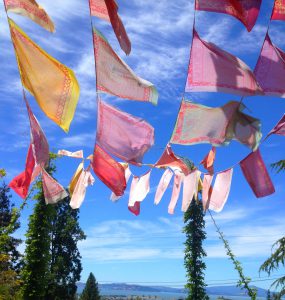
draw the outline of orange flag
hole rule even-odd
[[[54,24],[44,9],[40,6],[38,4],[35,0],[4,0],[4,2],[7,12],[12,12],[29,18],[33,21],[47,30],[54,33],[55,29]]]
[[[41,108],[48,117],[61,127],[64,131],[68,132],[71,121],[72,121],[79,97],[79,86],[73,71],[71,70],[49,55],[35,43],[10,19],[9,20],[12,40],[14,45],[22,82],[25,87],[35,98]]]

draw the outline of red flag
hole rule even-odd
[[[274,3],[273,11],[272,13],[271,20],[285,20],[285,0],[275,0]]]
[[[203,165],[205,169],[207,169],[210,174],[214,173],[214,169],[213,165],[215,160],[216,153],[216,149],[217,148],[213,147],[212,148],[209,152],[200,163],[201,164]]]
[[[268,135],[268,136],[272,134],[275,134],[285,136],[285,113],[282,118],[280,120],[270,132]]]

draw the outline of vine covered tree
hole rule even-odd
[[[80,300],[99,300],[101,299],[99,291],[98,284],[92,272],[91,272],[86,283],[86,285],[81,295]]]
[[[186,269],[187,275],[187,281],[186,288],[188,292],[187,300],[208,300],[209,298],[207,294],[205,289],[206,285],[204,281],[204,272],[206,268],[206,263],[202,260],[206,257],[206,253],[203,248],[203,241],[206,239],[205,224],[203,208],[201,201],[196,201],[193,199],[187,211],[184,215],[184,222],[185,224],[184,231],[186,235],[185,249],[184,264]]]

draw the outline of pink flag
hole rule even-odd
[[[25,199],[27,196],[30,185],[32,181],[32,177],[35,165],[35,161],[32,148],[32,147],[31,143],[28,150],[27,158],[26,156],[26,162],[25,171],[20,174],[13,179],[9,184],[9,187],[13,189],[21,198]]]
[[[112,106],[98,99],[98,112],[97,129],[96,142],[106,151],[128,162],[136,165],[141,164],[144,155],[154,143],[154,128],[145,121],[141,119],[119,110]]]
[[[263,94],[261,89],[256,80],[254,75],[248,66],[238,58],[219,48],[215,44],[201,40],[197,32],[193,29],[193,37],[190,61],[186,86],[186,92],[221,92],[241,95],[244,96]]]
[[[233,138],[255,150],[258,146],[261,138],[260,125],[260,121],[245,114],[240,111],[241,108],[240,103],[232,101],[221,107],[213,108],[193,103],[183,100],[181,106],[173,134],[171,138],[171,143],[186,145],[209,143],[215,146],[220,146],[227,145]]]
[[[86,193],[86,191],[87,187],[94,184],[95,180],[94,178],[88,169],[87,170],[83,170],[76,185],[71,198],[70,205],[72,209],[78,209],[82,204],[84,200]]]
[[[187,211],[191,203],[195,193],[197,193],[199,181],[200,180],[201,172],[197,170],[196,170],[184,177],[183,184],[183,192],[182,207],[182,211],[185,212]]]
[[[131,187],[128,206],[134,206],[136,202],[142,202],[146,197],[150,190],[150,177],[151,171],[148,171],[146,174],[140,177],[133,177],[133,181]]]
[[[172,194],[170,202],[168,208],[168,213],[170,214],[174,214],[174,211],[180,194],[181,186],[181,185],[183,181],[184,174],[177,170],[175,170],[174,173],[175,173],[173,191],[172,189]]]
[[[122,50],[128,55],[131,51],[131,43],[129,39],[124,26],[120,17],[118,13],[118,6],[115,0],[90,0],[90,5],[91,15],[96,16],[107,21],[111,22],[114,32],[118,40]]]
[[[114,192],[116,196],[122,196],[126,188],[125,170],[123,166],[117,162],[108,154],[101,148],[97,145],[95,145],[92,163],[92,167],[94,172],[100,180]]]
[[[68,194],[64,188],[53,178],[46,172],[44,168],[42,168],[42,178],[43,190],[46,204],[54,204],[67,197],[68,197]]]
[[[153,84],[137,76],[129,67],[126,63],[121,60],[111,47],[105,37],[98,31],[94,27],[93,31],[95,60],[96,66],[96,73],[97,91],[103,92],[123,98],[140,101],[150,102],[156,105],[158,98],[158,94],[156,89]]]
[[[170,169],[166,169],[161,178],[156,190],[155,199],[154,203],[157,205],[159,204],[165,192],[168,187],[171,180],[173,176],[173,172]]]
[[[236,18],[244,24],[248,31],[251,31],[255,24],[258,17],[261,3],[262,0],[196,0],[196,10],[200,10],[221,13],[228,14]]]
[[[268,135],[268,136],[272,134],[276,134],[278,135],[285,136],[285,113],[282,118],[280,120],[270,132]]]
[[[83,151],[84,150],[75,151],[77,152],[72,152],[64,150],[59,150],[58,153],[59,156],[66,156],[74,158],[78,158],[82,159],[84,158]]]
[[[271,18],[271,20],[280,20],[284,21],[285,19],[285,0],[275,0],[274,2],[274,6]]]
[[[166,147],[166,148],[159,160],[156,162],[155,167],[162,168],[168,167],[172,168],[176,168],[180,170],[186,175],[190,173],[190,171],[188,167],[183,161],[183,160],[176,156],[173,151],[169,143]]]
[[[219,172],[216,178],[212,193],[209,202],[209,209],[210,209],[216,212],[221,212],[228,198],[230,191],[231,183],[232,179],[233,169],[230,169],[220,173]]]
[[[265,197],[274,193],[275,189],[272,182],[263,160],[260,153],[259,148],[257,151],[253,152],[240,162],[241,169],[246,179],[254,193],[257,198]]]
[[[254,71],[256,77],[265,94],[269,96],[285,97],[285,53],[277,47],[272,43],[267,32],[264,42],[257,64]]]
[[[140,213],[140,203],[142,202],[135,202],[133,206],[128,206],[129,211],[133,213],[134,215],[138,216]]]
[[[212,192],[212,188],[211,185],[214,175],[210,174],[205,174],[203,179],[202,188],[202,200],[204,211],[206,211],[209,207],[209,203],[211,196]]]
[[[203,165],[205,169],[207,169],[210,174],[214,173],[214,169],[213,165],[215,160],[216,153],[216,149],[217,148],[213,147],[212,148],[209,152],[200,163],[201,164]]]
[[[42,167],[46,166],[49,160],[49,146],[47,140],[43,131],[42,130],[38,121],[31,110],[31,109],[26,99],[25,100],[28,112],[30,122],[31,134],[31,141],[36,164],[41,166]]]
[[[125,170],[125,176],[126,184],[127,184],[132,174],[128,164],[120,163],[124,168]],[[122,196],[117,196],[113,193],[112,193],[110,198],[111,200],[111,201],[115,202],[119,200],[121,197]]]

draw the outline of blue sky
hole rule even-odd
[[[91,270],[100,282],[130,282],[179,286],[185,284],[185,271],[183,265],[183,215],[180,210],[181,198],[174,216],[167,215],[167,209],[172,189],[167,191],[159,206],[153,206],[155,190],[163,171],[153,170],[151,177],[151,192],[142,204],[142,211],[139,217],[132,216],[127,209],[128,192],[116,205],[109,200],[110,192],[98,179],[88,191],[80,212],[80,223],[88,238],[80,244],[83,265],[82,282],[86,279]],[[127,58],[120,49],[109,24],[94,18],[94,25],[105,34],[116,51],[141,77],[154,83],[160,94],[158,105],[125,100],[102,95],[104,99],[124,110],[145,119],[154,126],[156,134],[155,145],[145,157],[145,162],[154,163],[160,156],[172,133],[185,83],[189,57],[193,19],[193,1],[186,0],[172,1],[162,0],[158,1],[144,0],[129,1],[119,0],[120,12],[132,43],[132,54]],[[81,87],[81,96],[69,134],[66,134],[41,112],[33,98],[29,95],[29,101],[47,136],[51,150],[66,149],[72,151],[83,149],[86,156],[91,154],[94,146],[96,127],[96,98],[94,60],[88,1],[70,0],[52,1],[40,0],[55,23],[57,32],[52,35],[25,18],[11,14],[12,19],[46,51],[75,71]],[[273,196],[256,200],[237,165],[234,170],[231,193],[222,213],[213,215],[231,244],[234,252],[242,262],[247,275],[257,280],[267,279],[265,274],[259,275],[258,270],[260,265],[270,253],[272,243],[284,234],[284,174],[271,173],[277,191]],[[0,166],[8,171],[7,181],[23,170],[29,142],[29,124],[22,96],[19,76],[2,3],[0,10],[0,72],[1,76],[0,89],[1,93],[0,112]],[[263,2],[257,23],[251,34],[234,18],[220,14],[198,12],[196,26],[201,37],[214,43],[245,61],[250,67],[254,68],[265,36],[273,4],[272,0]],[[238,277],[227,257],[208,215],[206,219],[208,237],[205,246],[208,255],[207,260],[206,282],[211,285],[229,282],[234,283]],[[283,98],[263,97],[249,97],[243,100],[253,116],[261,119],[264,136],[274,126],[284,113],[285,103]],[[249,153],[249,149],[233,141],[229,146],[218,148],[215,170],[222,170],[233,165]],[[284,137],[273,136],[260,148],[266,165],[284,158]],[[216,93],[187,93],[187,99],[210,106],[219,106],[231,100],[239,100],[238,96]],[[197,164],[210,149],[210,145],[180,146],[174,144],[173,149],[177,154],[186,156]],[[58,161],[57,180],[66,187],[79,162],[75,159],[63,158]],[[271,22],[270,33],[273,43],[285,50],[284,34],[285,22]],[[33,205],[31,200],[21,216],[22,227],[16,234],[23,239]],[[135,175],[146,173],[147,168],[130,167]],[[257,286],[268,287],[271,281],[256,281]],[[18,206],[22,200],[13,193],[13,199]]]

